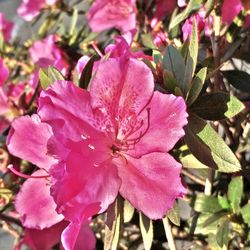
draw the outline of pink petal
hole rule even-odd
[[[90,124],[93,120],[93,116],[92,111],[90,105],[90,96],[88,92],[78,87],[71,82],[63,81],[57,81],[50,87],[46,91],[42,91],[40,95],[39,102],[39,106],[38,113],[42,121],[45,121],[50,124],[52,128],[55,135],[60,134],[60,140],[64,140],[64,138],[69,138],[76,141],[82,140],[82,135],[86,135],[91,136],[91,133],[95,133],[95,128],[94,131]]]
[[[80,78],[82,72],[88,62],[90,58],[91,57],[84,55],[86,56],[83,56],[79,59],[77,63],[76,68],[79,78]]]
[[[222,21],[230,25],[233,21],[234,19],[240,12],[243,8],[242,4],[240,0],[224,0],[222,7]]]
[[[14,26],[14,23],[9,21],[5,18],[4,14],[0,12],[0,32],[2,32],[4,40],[7,41],[11,38],[12,31]]]
[[[7,67],[5,66],[4,62],[0,57],[0,87],[3,87],[9,76],[9,71]]]
[[[129,152],[134,155],[140,156],[146,153],[155,152],[167,152],[173,148],[176,143],[184,134],[183,126],[187,125],[187,119],[186,106],[184,101],[182,97],[177,97],[173,95],[165,94],[156,91],[149,106],[150,110],[147,116],[144,111],[144,120],[150,119],[149,124],[144,126],[144,131],[148,130],[145,135],[141,137],[140,141],[135,145],[135,149]],[[137,135],[133,135],[133,137],[139,137],[138,133]]]
[[[62,71],[64,75],[67,71],[68,65],[66,61],[64,59],[64,55],[62,51],[56,44],[57,39],[55,35],[50,35],[45,38],[41,40],[35,41],[31,47],[30,47],[29,51],[32,61],[40,67],[44,67],[53,66]]]
[[[22,241],[22,243],[27,245],[28,246],[33,250],[51,250],[52,247],[60,242],[61,235],[63,231],[68,224],[68,222],[64,221],[62,221],[48,228],[42,229],[44,230],[35,229],[25,228],[24,234],[24,238]]]
[[[114,162],[117,166],[119,175],[122,180],[122,184],[120,190],[120,194],[132,204],[136,208],[147,216],[152,219],[161,219],[169,209],[171,209],[176,198],[182,197],[185,192],[185,189],[182,185],[180,176],[181,166],[173,157],[168,154],[162,153],[152,153],[145,155],[138,159],[133,158],[125,155],[126,160],[120,158],[114,159]]]
[[[1,86],[0,89],[0,115],[3,115],[9,111],[10,111],[10,106],[8,102],[8,98],[5,93],[3,88]]]
[[[30,228],[42,229],[50,227],[55,224],[59,222],[63,219],[63,216],[56,213],[55,208],[56,210],[56,205],[53,199],[50,195],[50,188],[49,181],[44,178],[39,178],[34,179],[30,178],[23,184],[16,198],[15,205],[17,211],[21,216],[22,222],[25,227]],[[39,170],[32,174],[32,176],[40,176],[46,174],[46,172],[42,170]]]
[[[124,32],[135,28],[136,26],[135,2],[135,0],[121,0],[117,1],[103,0],[95,0],[88,13],[88,21],[91,28],[94,32],[99,32],[111,28],[116,28]]]
[[[106,142],[104,137],[96,135],[96,139],[84,139],[78,142],[69,141],[67,146],[71,151],[68,155],[67,159],[54,166],[51,171],[50,171],[53,177],[52,194],[57,205],[57,210],[64,215],[66,219],[77,222],[81,221],[83,216],[87,218],[99,212],[105,211],[109,205],[113,202],[117,195],[120,185],[120,181],[115,166],[110,161],[110,157],[108,153]]]
[[[35,0],[37,1],[31,0],[23,0],[21,4],[18,8],[17,11],[18,15],[24,19],[24,20],[29,21],[30,21],[38,15],[40,11],[44,6],[44,0]]]
[[[173,11],[177,6],[177,0],[156,0],[156,9],[155,16],[151,22],[152,27],[154,27],[157,23],[159,21],[167,16],[171,15]]]
[[[147,105],[151,98],[153,93],[154,83],[152,72],[143,62],[134,59],[114,58],[110,58],[110,59],[99,64],[90,85],[91,104],[95,112],[100,112],[102,119],[102,127],[105,131],[109,131],[112,133],[118,133],[118,139],[124,136],[125,131],[127,131],[127,125],[128,121],[141,112],[143,108]]]
[[[62,244],[65,250],[73,250],[71,249],[78,250],[91,250],[95,249],[96,240],[94,235],[90,228],[89,227],[87,221],[82,222],[84,223],[70,223],[67,228],[63,231],[62,238]]]
[[[9,152],[17,157],[22,158],[31,162],[41,168],[49,169],[52,164],[56,162],[54,159],[47,155],[47,144],[48,140],[53,134],[51,128],[48,124],[41,122],[38,115],[32,115],[31,117],[25,116],[18,118],[13,121],[12,126],[7,139],[7,144]]]

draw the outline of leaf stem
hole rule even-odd
[[[177,250],[176,246],[172,232],[172,229],[168,218],[166,216],[163,220],[163,224],[164,226],[165,232],[167,239],[170,250]]]

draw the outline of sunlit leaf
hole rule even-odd
[[[124,202],[124,223],[126,223],[130,222],[133,217],[135,210],[135,209],[126,199]]]
[[[242,198],[243,190],[243,183],[242,176],[236,176],[238,177],[234,177],[229,184],[228,189],[227,195],[228,197],[229,202],[234,213],[236,213],[239,211],[240,207],[240,203]]]
[[[197,62],[198,52],[198,45],[199,47],[198,38],[198,31],[196,19],[194,19],[193,28],[192,27],[192,32],[189,43],[188,52],[186,60],[185,73],[184,80],[185,84],[185,88],[186,92],[187,92],[189,88],[195,71]]]
[[[220,205],[223,209],[229,209],[230,207],[230,205],[226,197],[218,195],[218,201]]]
[[[241,168],[240,164],[238,160],[234,154],[224,141],[215,131],[212,127],[203,120],[198,117],[194,115],[190,114],[188,121],[188,125],[185,129],[186,134],[185,135],[185,141],[193,155],[201,162],[209,167],[217,169],[222,172],[230,173],[239,171]]]
[[[234,96],[229,94],[225,92],[218,92],[214,93],[210,93],[200,96],[193,104],[190,108],[190,110],[202,118],[208,120],[220,120],[233,117],[242,111],[245,107],[243,103]]]
[[[205,213],[214,213],[218,212],[222,210],[222,208],[219,203],[217,199],[217,197],[209,196],[207,196],[203,194],[198,194],[196,197],[194,205],[194,210],[198,212]]]
[[[105,228],[105,229],[104,250],[117,250],[118,248],[119,240],[121,232],[122,225],[123,219],[123,202],[122,200],[119,196],[114,203],[108,208],[107,215],[107,220]]]
[[[244,222],[250,227],[250,203],[247,204],[241,208],[240,212],[241,212]]]
[[[179,207],[177,202],[175,202],[173,208],[168,211],[166,216],[167,216],[170,221],[174,224],[178,226],[180,226],[180,214]]]
[[[153,239],[153,225],[152,220],[151,220],[140,212],[139,215],[139,220],[140,228],[143,240],[145,250],[150,250],[152,245]]]
[[[166,49],[164,54],[163,61],[163,70],[167,70],[167,72],[171,72],[176,80],[178,85],[181,89],[181,90],[185,91],[186,87],[184,82],[185,70],[185,63],[183,58],[180,53],[176,48],[171,45],[169,45]]]
[[[206,77],[207,72],[207,68],[205,67],[206,68],[202,68],[196,75],[192,82],[191,87],[188,93],[187,100],[187,102],[189,106],[196,100],[200,93],[204,84]]]
[[[219,226],[216,236],[216,239],[219,246],[222,247],[225,245],[226,246],[228,245],[229,237],[229,221],[226,220],[224,223]]]

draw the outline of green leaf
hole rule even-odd
[[[235,97],[225,92],[218,92],[216,93],[210,93],[200,96],[193,104],[190,108],[190,110],[202,118],[208,120],[220,120],[233,117],[239,113],[245,108],[244,104]]]
[[[203,194],[198,194],[196,197],[194,205],[194,210],[198,212],[205,213],[214,213],[218,212],[222,210],[222,208],[219,203],[217,197],[209,196],[207,196]]]
[[[69,34],[71,37],[74,33],[76,29],[77,22],[78,16],[78,11],[76,7],[73,7],[73,10],[71,18],[71,23],[69,31]]]
[[[143,214],[140,211],[139,216],[139,220],[140,228],[143,240],[143,242],[145,250],[150,250],[152,245],[153,239],[153,225],[152,220],[151,220]]]
[[[209,167],[207,166],[201,162],[190,152],[189,153],[184,155],[183,157],[181,154],[180,159],[180,160],[184,168],[206,169]]]
[[[207,239],[209,246],[209,250],[228,250],[228,248],[226,246],[220,247],[217,242],[216,235],[211,233],[211,234],[208,235],[208,239]],[[217,233],[216,231],[215,233]]]
[[[126,199],[124,202],[124,223],[126,223],[130,222],[133,217],[135,210],[135,209]]]
[[[186,19],[192,11],[196,10],[200,8],[202,3],[202,0],[190,0],[187,6],[184,11],[177,15],[176,16],[173,20],[172,19],[169,26],[169,30],[173,29],[174,27]]]
[[[40,68],[39,73],[39,77],[40,83],[43,89],[45,89],[51,85],[52,83],[52,82],[48,75],[48,69],[44,68]]]
[[[194,21],[192,30],[192,34],[190,38],[189,44],[189,48],[186,60],[185,72],[184,83],[185,81],[186,93],[188,90],[190,85],[196,68],[198,53],[198,45],[199,47],[198,40],[198,31],[196,19],[194,17]]]
[[[166,216],[167,216],[170,221],[177,226],[180,226],[180,213],[179,209],[178,204],[179,203],[175,202],[173,208],[168,211]]]
[[[114,203],[109,206],[107,213],[107,219],[105,229],[104,249],[105,250],[114,250],[118,249],[119,240],[121,232],[121,230],[123,219],[123,202],[121,198],[122,197],[118,197]]]
[[[176,86],[177,88],[177,83],[176,79],[173,74],[173,73],[165,69],[163,71],[163,75],[164,85],[167,90],[172,92],[173,93],[174,93]]]
[[[235,70],[229,70],[225,71],[221,71],[224,76],[227,80],[229,84],[230,84],[237,89],[242,91],[245,92],[250,92],[250,75],[247,73],[243,71]]]
[[[163,70],[167,70],[167,71],[172,73],[174,77],[177,81],[178,87],[180,87],[182,91],[186,92],[185,91],[186,87],[184,82],[185,68],[185,63],[183,58],[180,53],[176,48],[171,45],[169,45],[166,49],[164,54],[163,61]]]
[[[234,154],[221,137],[216,133],[212,127],[203,120],[196,116],[191,113],[188,119],[188,124],[185,129],[186,133],[184,139],[190,150],[195,157],[204,164],[209,167],[217,169],[222,172],[229,173],[235,172],[241,170],[240,164],[238,160]]]
[[[216,236],[216,240],[218,244],[220,247],[227,246],[229,241],[229,225],[230,223],[227,219],[224,223],[219,226]]]
[[[89,60],[85,66],[81,74],[79,82],[79,87],[85,89],[87,89],[92,76],[92,72],[94,64],[94,62],[99,60],[100,58],[99,56],[95,55],[93,55]]]
[[[54,82],[58,80],[65,80],[63,75],[62,74],[59,70],[52,66],[49,66],[48,69],[48,75],[50,79]]]
[[[250,228],[250,203],[247,204],[241,208],[241,211],[240,211],[242,215],[244,221]]]
[[[207,72],[207,68],[205,67],[201,69],[200,70],[196,75],[191,85],[191,87],[189,91],[187,96],[187,100],[188,106],[192,106],[190,105],[196,100],[200,93],[204,84],[206,78]]]
[[[39,71],[39,77],[40,83],[43,89],[45,89],[47,88],[56,81],[59,80],[64,80],[64,78],[60,71],[58,71],[55,67],[51,66],[47,67],[49,68],[41,68]]]
[[[194,224],[195,224],[195,229],[194,234],[200,234],[207,235],[211,233],[216,235],[217,227],[221,224],[226,220],[228,220],[228,213],[223,212],[219,212],[214,214],[206,213],[201,213],[198,218],[198,221],[195,217],[192,219]]]
[[[220,205],[223,209],[229,209],[230,207],[230,205],[226,197],[218,195],[218,201]]]
[[[1,53],[4,49],[4,43],[5,45],[4,40],[3,33],[0,31],[0,51]]]
[[[163,58],[161,52],[157,50],[153,50],[153,60],[156,65],[157,65],[162,62]]]
[[[151,34],[149,33],[147,34],[143,34],[142,37],[142,44],[147,48],[153,49],[157,49],[157,48],[154,43],[153,40],[153,38]]]
[[[238,213],[238,212],[240,208],[240,204],[243,192],[243,183],[242,176],[236,176],[238,177],[234,177],[229,184],[228,189],[228,190],[227,194],[229,202],[234,213]]]

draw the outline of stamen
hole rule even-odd
[[[127,139],[126,142],[126,143],[130,141],[135,144],[139,142],[142,137],[146,134],[149,129],[150,125],[150,108],[147,108],[147,127],[143,133],[139,133],[141,134],[136,138]]]
[[[92,42],[91,43],[92,46],[96,52],[100,57],[104,57],[104,55],[97,46],[96,42],[94,41]]]
[[[16,175],[20,177],[27,178],[25,179],[33,178],[37,179],[42,178],[49,178],[50,176],[51,175],[36,176],[27,175],[22,173],[15,169],[13,165],[11,163],[8,167],[8,169]]]

